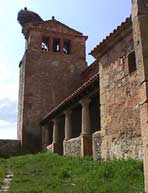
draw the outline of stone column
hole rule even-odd
[[[85,134],[87,135],[90,134],[90,122],[89,107],[90,99],[86,98],[85,98],[80,101],[80,102],[82,106],[82,135],[86,135]]]
[[[60,141],[59,127],[58,123],[58,119],[56,117],[53,121],[53,136],[52,151],[55,153],[57,153],[61,155],[62,153],[62,145]]]
[[[133,30],[134,44],[136,56],[137,66],[137,72],[139,80],[139,101],[140,115],[141,129],[143,142],[144,160],[144,165],[145,185],[145,192],[148,193],[148,1],[146,0],[132,0],[132,12]]]
[[[68,140],[72,138],[72,128],[71,115],[72,111],[70,110],[68,110],[64,112],[65,114],[65,140]]]
[[[80,101],[80,102],[82,106],[82,116],[81,133],[81,156],[84,157],[86,155],[92,155],[92,138],[91,134],[90,121],[90,115],[89,106],[90,100],[89,98],[85,98]]]
[[[44,151],[48,150],[46,148],[49,144],[49,136],[48,125],[44,125],[43,127],[42,125],[42,150]]]
[[[59,131],[58,124],[58,120],[55,118],[53,121],[53,143],[58,143],[59,139]]]
[[[70,110],[68,110],[64,112],[65,114],[65,139],[63,143],[64,151],[64,155],[67,155],[67,149],[68,145],[67,147],[68,143],[67,145],[68,142],[67,141],[72,138],[72,128],[71,115],[72,111]]]

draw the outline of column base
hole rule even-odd
[[[59,142],[55,143],[53,143],[52,146],[52,152],[55,153],[60,154],[58,155],[63,155],[63,144]]]
[[[52,144],[51,144],[47,146],[46,149],[47,152],[52,152]]]
[[[66,139],[64,139],[63,144],[63,155],[67,155],[66,148],[66,144],[68,140]]]
[[[47,150],[47,146],[48,145],[44,144],[42,146],[42,152],[46,152]]]
[[[81,149],[80,154],[81,152],[81,157],[87,156],[91,156],[92,154],[92,137],[89,133],[89,135],[87,134],[83,134],[80,136],[81,140]]]

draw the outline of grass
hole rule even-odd
[[[7,170],[6,167],[6,160],[4,158],[0,158],[0,186],[2,183]]]
[[[7,159],[0,159],[0,172],[4,173],[0,177],[4,174],[6,169],[12,171],[13,171],[14,175],[9,192],[10,193],[140,193],[144,192],[143,171],[143,166],[142,162],[133,160],[116,160],[105,162],[95,162],[88,158],[83,159],[79,158],[71,157],[62,157],[55,154],[49,153],[39,153],[41,154],[20,156]]]

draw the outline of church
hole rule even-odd
[[[60,22],[53,16],[51,20],[45,21],[37,14],[25,8],[18,13],[18,20],[22,27],[22,32],[26,42],[25,53],[19,65],[20,71],[19,94],[18,132],[18,138],[21,142],[22,147],[24,152],[30,152],[51,151],[63,155],[73,155],[82,157],[90,155],[96,160],[104,160],[116,158],[126,158],[143,159],[143,147],[140,123],[139,86],[139,77],[137,72],[137,68],[133,35],[133,26],[131,17],[129,17],[93,49],[90,54],[94,57],[95,61],[89,66],[87,66],[86,57],[86,41],[88,37],[82,33]]]

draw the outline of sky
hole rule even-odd
[[[19,74],[19,69],[18,65],[21,60],[24,53],[25,42],[23,36],[21,32],[21,28],[17,21],[17,14],[20,9],[27,7],[28,9],[37,13],[45,20],[49,20],[53,15],[58,20],[75,29],[83,33],[88,36],[87,45],[87,61],[90,65],[93,59],[88,53],[123,21],[131,14],[131,0],[76,0],[72,1],[68,0],[17,0],[9,1],[11,0],[6,0],[1,2],[0,11],[0,24],[1,28],[0,33],[0,97],[0,139],[15,139],[17,136],[17,112],[18,96]]]

